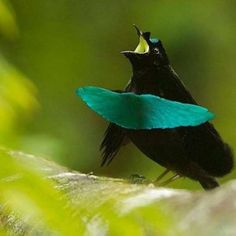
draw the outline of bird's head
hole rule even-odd
[[[122,51],[121,53],[125,55],[130,61],[132,65],[135,69],[146,67],[155,66],[161,66],[168,65],[169,61],[167,55],[163,46],[160,40],[156,38],[151,38],[151,33],[149,32],[142,32],[135,24],[134,26],[137,32],[139,39],[139,43],[135,50],[133,51]]]

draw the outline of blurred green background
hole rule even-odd
[[[52,159],[57,162],[79,171],[118,177],[128,177],[132,174],[137,173],[145,176],[150,179],[155,179],[163,169],[144,156],[131,144],[123,148],[110,166],[101,168],[99,148],[107,123],[87,108],[75,94],[75,88],[86,85],[94,85],[112,89],[120,89],[124,87],[131,75],[131,68],[128,61],[118,52],[135,48],[138,40],[132,24],[136,24],[145,31],[151,31],[153,36],[160,38],[163,42],[173,66],[186,85],[200,104],[206,106],[217,115],[214,124],[227,142],[235,149],[236,145],[235,119],[236,115],[235,97],[236,93],[235,65],[236,49],[236,32],[235,28],[236,16],[236,1],[207,0],[203,2],[182,0],[176,1],[165,0],[159,1],[123,1],[41,0],[14,0],[10,1],[0,0],[0,142],[2,146],[18,149]],[[199,189],[199,185],[189,180],[181,179],[172,184],[173,187]],[[234,172],[223,180],[235,177]]]

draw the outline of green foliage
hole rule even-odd
[[[50,181],[45,179],[42,174],[38,173],[35,169],[33,171],[31,166],[26,167],[26,163],[21,163],[7,154],[4,150],[0,150],[0,162],[2,167],[0,174],[0,187],[1,195],[0,200],[1,206],[5,206],[1,209],[1,213],[4,223],[4,216],[8,218],[11,215],[17,219],[22,221],[26,226],[31,228],[33,234],[38,231],[49,232],[59,232],[63,235],[76,235],[75,232],[79,235],[83,232],[83,225],[79,216],[73,216],[74,210],[67,201],[66,197],[57,191],[54,184]],[[14,231],[14,228],[9,227],[8,231]]]
[[[30,119],[32,114],[39,106],[35,96],[36,89],[30,80],[21,73],[12,65],[7,61],[0,50],[0,119],[0,141],[1,145],[12,146],[10,147],[18,146],[19,141],[20,133],[26,120]],[[7,0],[0,0],[0,33],[8,39],[14,39],[18,32],[13,12],[9,3]]]
[[[18,30],[16,24],[15,18],[9,2],[7,1],[9,0],[0,0],[0,33],[9,39],[14,39],[17,34],[18,34]]]
[[[2,55],[0,55],[0,114],[1,112],[0,121],[0,144],[11,145],[12,147],[17,140],[19,136],[20,129],[19,125],[25,123],[24,120],[30,119],[32,114],[38,107],[38,103],[35,97],[35,88],[31,82],[11,65],[8,63]]]

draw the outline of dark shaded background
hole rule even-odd
[[[0,112],[0,140],[3,146],[19,149],[53,159],[57,162],[80,171],[119,177],[128,177],[132,174],[137,173],[153,179],[160,173],[161,168],[142,154],[132,145],[125,146],[109,167],[100,168],[100,154],[98,149],[107,123],[87,108],[75,94],[75,88],[85,85],[94,85],[112,89],[120,89],[124,87],[131,75],[131,69],[129,63],[119,52],[123,50],[134,49],[139,41],[132,26],[133,22],[145,31],[151,31],[153,36],[160,38],[163,42],[174,68],[200,104],[207,107],[216,114],[215,125],[227,142],[235,149],[236,145],[235,119],[236,111],[235,105],[236,85],[235,75],[236,39],[235,23],[236,19],[236,1],[209,0],[205,1],[172,1],[168,0],[156,1],[122,1],[40,0],[12,0],[8,7],[15,16],[10,21],[8,27],[2,29],[2,33],[0,41]],[[172,186],[184,188],[199,188],[198,184],[188,180],[178,180]],[[234,172],[225,179],[234,178]]]

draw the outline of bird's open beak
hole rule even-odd
[[[149,46],[144,36],[145,32],[144,34],[136,25],[133,25],[135,28],[137,32],[139,39],[139,43],[135,50],[133,51],[122,51],[121,53],[127,56],[127,55],[134,54],[144,54],[148,52],[149,50]]]
[[[139,54],[147,53],[149,50],[149,46],[146,40],[143,36],[143,32],[135,25],[134,26],[135,28],[139,37],[139,43],[135,50],[133,51],[136,53],[141,53]]]

